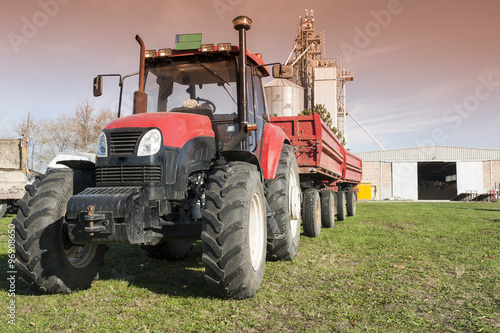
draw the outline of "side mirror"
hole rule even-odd
[[[283,65],[279,64],[281,65],[274,65],[272,68],[273,77],[276,78],[289,79],[293,78],[293,67],[291,66]]]
[[[93,83],[93,95],[96,97],[98,97],[102,95],[103,86],[103,82],[102,77],[103,76],[99,75],[95,77]]]

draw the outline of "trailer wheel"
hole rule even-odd
[[[303,222],[304,232],[306,236],[311,237],[315,237],[319,236],[321,229],[321,205],[319,193],[316,189],[310,188],[305,191],[304,196],[304,208]]]
[[[184,258],[190,253],[193,248],[194,239],[190,238],[191,239],[169,239],[162,243],[157,245],[151,246],[141,246],[141,248],[147,252],[147,256],[153,259],[180,260]]]
[[[300,206],[301,194],[298,167],[293,149],[290,145],[284,145],[281,154],[275,179],[266,181],[268,192],[268,202],[280,230],[284,237],[280,239],[269,239],[267,245],[267,259],[272,260],[292,260],[297,254],[299,246],[300,236],[300,217],[301,219]]]
[[[218,297],[240,299],[254,297],[262,282],[264,272],[267,234],[265,197],[260,174],[254,165],[241,162],[232,162],[220,167],[216,167],[213,173],[209,176],[205,193],[206,197],[206,206],[203,212],[203,230],[201,236],[203,243],[203,254],[202,258],[205,268],[205,277],[212,292]]]
[[[340,221],[344,221],[346,218],[346,195],[344,191],[340,191],[336,193],[337,199],[337,219]]]
[[[74,193],[74,171],[64,170],[50,171],[35,181],[33,185],[28,186],[24,198],[18,201],[19,209],[17,217],[13,221],[16,231],[16,265],[22,272],[22,279],[31,285],[32,289],[42,293],[69,293],[77,289],[85,289],[89,287],[103,264],[103,260],[106,249],[106,245],[76,245],[71,242],[65,230],[65,222],[64,218],[67,202]],[[82,188],[84,184],[75,184],[75,187]]]
[[[346,198],[347,204],[347,215],[350,216],[354,216],[357,214],[356,213],[357,193],[351,190],[349,190],[347,194],[347,200]]]
[[[1,219],[4,215],[7,209],[7,203],[5,202],[0,202],[0,217]]]
[[[332,190],[324,190],[320,192],[321,196],[321,220],[323,228],[330,228],[334,227],[335,219],[335,201],[334,194]]]

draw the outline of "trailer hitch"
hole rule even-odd
[[[109,225],[109,221],[106,218],[105,214],[95,214],[95,207],[91,205],[87,206],[88,215],[84,216],[84,221],[88,222],[89,226],[84,228],[85,232],[90,234],[90,236],[94,236],[94,233],[98,233],[106,231],[106,226]],[[100,221],[101,225],[97,226],[94,224],[99,223]]]

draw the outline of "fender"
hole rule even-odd
[[[95,154],[76,152],[70,153],[59,153],[48,165],[47,169],[55,169],[68,168],[82,170],[95,170],[96,155]]]
[[[262,140],[262,145],[260,145],[256,155],[260,157],[260,162],[263,173],[264,179],[274,179],[276,175],[282,148],[284,143],[290,143],[290,141],[283,130],[279,127],[270,123],[266,123]]]

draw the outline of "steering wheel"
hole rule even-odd
[[[206,105],[211,109],[212,113],[215,113],[216,109],[216,107],[214,103],[207,99],[202,98],[198,97],[196,97],[196,99],[198,102],[202,102],[204,103],[200,106],[204,106]]]

